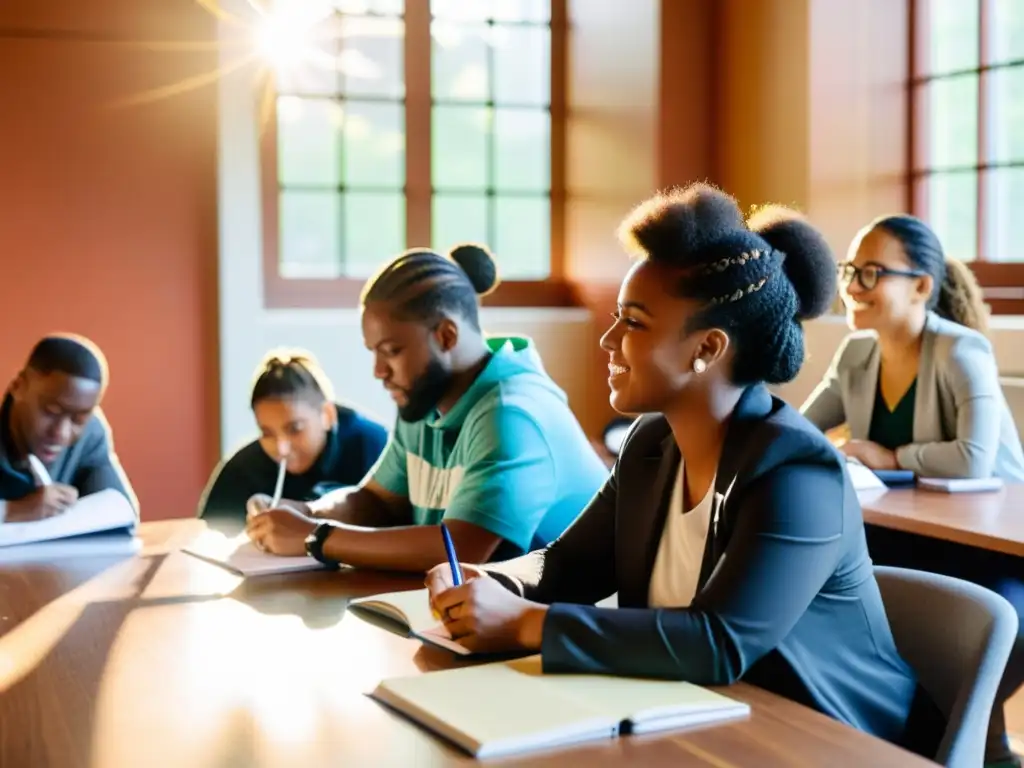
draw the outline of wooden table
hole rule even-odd
[[[140,557],[78,559],[0,567],[0,765],[21,768],[137,768],[237,766],[448,766],[475,761],[364,695],[382,678],[453,666],[452,655],[389,633],[344,611],[349,597],[419,586],[421,579],[384,574],[319,572],[245,580],[175,550],[201,529],[196,520],[143,524],[146,547]],[[931,763],[755,687],[739,683],[725,692],[752,705],[753,713],[747,720],[686,732],[614,740],[502,761],[499,765],[674,766],[897,766],[911,768]]]
[[[866,523],[1018,556],[1024,556],[1024,485],[1010,485],[997,492],[948,494],[915,489],[902,489],[863,492],[859,494]]]

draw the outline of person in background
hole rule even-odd
[[[443,519],[461,553],[472,562],[502,559],[545,545],[559,535],[597,491],[607,472],[569,408],[565,395],[547,375],[531,341],[523,337],[485,338],[479,322],[479,297],[495,288],[498,274],[491,254],[482,247],[464,244],[445,256],[426,250],[410,250],[389,263],[365,286],[361,301],[363,338],[374,357],[374,372],[398,406],[398,421],[380,461],[357,491],[336,493],[302,506],[290,502],[250,520],[250,538],[267,551],[283,555],[308,553],[324,562],[421,573],[445,556],[439,524]]]
[[[570,528],[546,549],[486,569],[463,565],[466,583],[455,588],[448,563],[432,569],[426,580],[432,603],[452,635],[472,651],[539,651],[545,673],[589,673],[685,680],[701,685],[724,685],[744,680],[811,707],[876,736],[912,745],[906,726],[916,690],[915,678],[896,650],[864,540],[860,507],[845,473],[843,459],[823,435],[764,386],[794,379],[804,360],[803,321],[827,311],[835,291],[835,263],[821,235],[789,209],[771,206],[745,221],[734,199],[712,186],[697,184],[648,199],[623,222],[620,237],[637,259],[620,288],[614,322],[600,342],[608,356],[610,403],[621,414],[641,414],[624,442],[610,479]],[[617,592],[619,608],[597,607],[595,603]]]
[[[1024,460],[1019,435],[1002,391],[992,346],[986,337],[987,312],[974,276],[962,262],[946,257],[938,237],[925,223],[909,215],[890,215],[871,222],[852,240],[848,261],[839,265],[841,294],[853,332],[843,342],[824,378],[800,409],[821,430],[829,430],[843,453],[874,469],[908,469],[920,476],[964,478],[997,476],[1011,482],[1024,482]],[[1020,558],[870,525],[866,527],[870,553],[876,564],[900,566],[955,576],[987,586],[1011,600],[1020,616],[1024,610],[1024,565]],[[1020,765],[1010,752],[1002,716],[1002,702],[1024,682],[1024,636],[1019,636],[997,702],[987,747],[987,763],[994,765]]]
[[[270,352],[258,367],[249,402],[262,436],[240,448],[220,463],[213,473],[199,505],[199,516],[217,527],[244,527],[248,505],[255,498],[266,504],[275,485],[281,459],[285,461],[284,496],[301,501],[313,500],[336,488],[357,485],[377,461],[387,441],[387,432],[382,426],[335,402],[331,385],[313,356],[305,350]]]
[[[68,334],[44,336],[33,348],[26,363],[10,383],[0,405],[0,522],[30,522],[60,514],[82,497],[109,489],[123,493],[138,514],[138,501],[114,451],[111,430],[99,407],[108,381],[107,363],[100,349],[87,338]]]

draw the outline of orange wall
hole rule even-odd
[[[190,0],[4,0],[0,5],[0,302],[4,314],[0,339],[0,378],[12,376],[37,338],[54,329],[87,334],[103,348],[110,362],[112,382],[104,406],[114,428],[117,450],[138,494],[146,520],[194,514],[196,500],[217,453],[216,264],[216,89],[209,87],[159,102],[118,107],[117,100],[215,68],[215,53],[153,51],[124,42],[213,38],[214,22]]]

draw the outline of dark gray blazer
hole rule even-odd
[[[900,466],[920,475],[942,477],[1000,477],[1009,482],[1024,482],[1024,454],[1014,420],[1001,388],[993,349],[985,335],[929,312],[922,341],[914,407],[913,443],[898,448],[895,455]],[[827,430],[846,422],[852,439],[867,440],[876,399],[881,354],[874,332],[858,332],[848,335],[837,352],[825,376],[800,410],[818,428]]]
[[[717,474],[712,518],[697,593],[690,607],[682,609],[649,609],[647,602],[649,583],[681,455],[666,421],[660,414],[641,417],[625,441],[616,466],[602,489],[571,527],[548,548],[487,569],[495,577],[530,600],[551,604],[544,626],[542,655],[545,672],[592,673],[677,679],[704,685],[725,685],[742,679],[817,709],[841,721],[885,739],[901,743],[916,687],[915,677],[896,650],[867,551],[859,502],[844,472],[842,458],[817,429],[760,384],[746,390],[732,416]],[[620,608],[597,608],[593,603],[617,592]]]

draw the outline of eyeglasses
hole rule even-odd
[[[870,262],[860,267],[850,262],[838,264],[838,276],[842,285],[847,285],[855,278],[861,287],[865,290],[872,290],[877,284],[880,278],[888,276],[911,277],[919,277],[926,276],[926,272],[919,270],[898,270],[885,267],[879,264]]]

